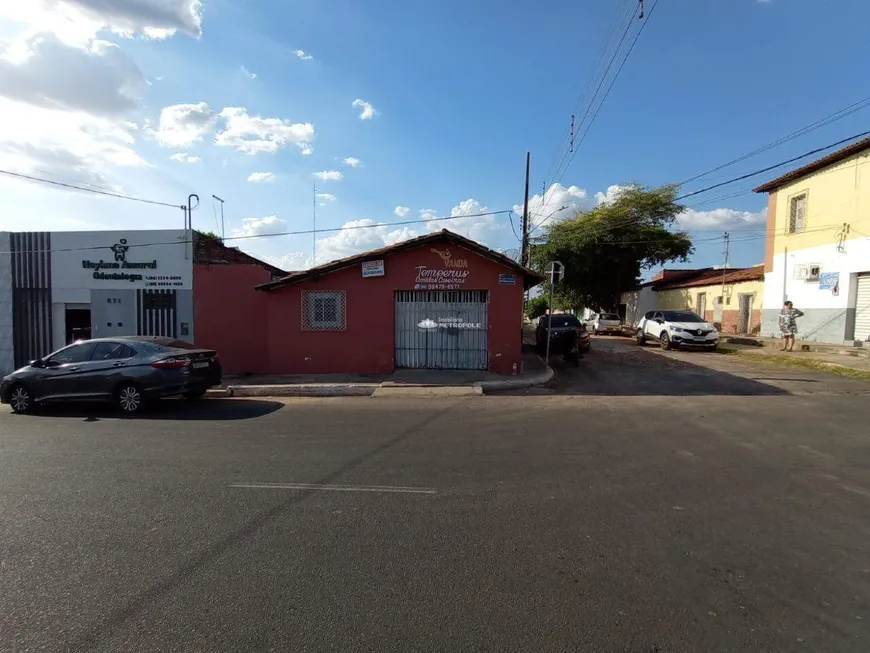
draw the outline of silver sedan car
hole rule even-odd
[[[166,337],[144,336],[126,336],[78,341],[5,376],[0,383],[0,402],[10,404],[13,411],[19,413],[31,412],[36,404],[57,401],[112,401],[124,414],[132,415],[138,412],[147,400],[171,396],[182,396],[192,400],[202,397],[208,388],[221,383],[221,368],[216,351],[196,348],[192,343]]]

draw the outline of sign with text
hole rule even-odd
[[[376,277],[380,277],[385,275],[385,269],[384,260],[377,260],[373,261],[366,261],[361,264],[362,276],[363,278]]]
[[[440,249],[431,247],[430,253],[434,253],[441,259],[440,264],[416,266],[415,289],[424,290],[453,290],[460,289],[466,282],[470,274],[467,259],[454,257],[449,248]]]

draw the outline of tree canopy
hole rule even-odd
[[[565,279],[553,289],[558,305],[609,310],[616,308],[621,293],[640,284],[642,271],[673,261],[685,262],[693,252],[692,242],[685,232],[674,229],[677,216],[686,209],[675,201],[676,188],[672,186],[653,188],[630,186],[622,189],[613,201],[605,202],[586,212],[578,212],[573,218],[544,225],[544,234],[532,242],[532,266],[542,271],[550,260],[558,260],[566,266]]]

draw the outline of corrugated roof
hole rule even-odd
[[[342,259],[336,260],[307,270],[291,273],[279,279],[256,286],[256,289],[265,291],[304,280],[314,278],[353,266],[364,261],[386,256],[397,252],[415,248],[434,242],[447,241],[465,248],[515,271],[524,277],[524,284],[527,289],[544,281],[545,277],[534,271],[523,266],[504,255],[476,242],[445,229],[440,231]]]
[[[227,246],[216,236],[195,231],[193,235],[194,247],[194,263],[201,264],[234,264],[257,265],[267,270],[274,276],[281,277],[285,276],[287,272],[243,252],[237,248]]]
[[[870,148],[870,137],[860,140],[781,176],[754,188],[754,192],[769,192],[789,183],[795,181],[816,171]]]
[[[727,270],[711,268],[694,271],[694,274],[676,279],[672,278],[651,285],[655,291],[720,284],[731,284],[750,281],[764,280],[764,265],[752,266],[754,267],[727,269]]]

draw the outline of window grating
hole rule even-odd
[[[302,291],[301,295],[302,307],[302,331],[346,331],[346,313],[345,309],[346,291],[333,291]]]

